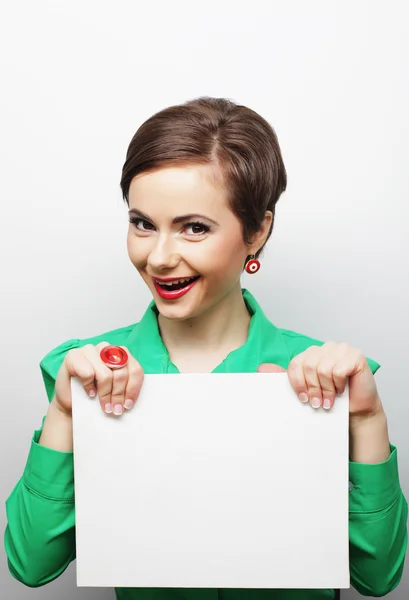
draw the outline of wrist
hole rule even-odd
[[[350,454],[350,460],[354,462],[370,464],[375,464],[385,462],[390,455],[390,447],[386,414],[382,407],[366,415],[350,417],[349,424]]]
[[[50,412],[58,416],[59,417],[63,417],[67,419],[71,419],[72,421],[72,413],[73,412],[64,410],[64,409],[57,401],[55,397],[54,397],[49,406],[48,412]]]
[[[381,400],[378,395],[371,410],[365,412],[353,413],[349,413],[349,423],[350,427],[358,427],[361,425],[366,425],[372,422],[381,421],[386,418],[386,417]]]
[[[62,452],[73,452],[73,434],[72,417],[61,409],[53,400],[49,406],[40,437],[37,444]]]

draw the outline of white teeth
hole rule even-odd
[[[171,286],[178,283],[181,283],[189,281],[194,278],[190,277],[190,278],[186,278],[182,279],[174,280],[170,282],[156,282],[160,284],[160,285]]]

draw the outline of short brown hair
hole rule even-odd
[[[287,176],[276,134],[271,125],[256,112],[225,98],[200,97],[179,105],[170,106],[153,115],[138,128],[129,145],[120,183],[123,197],[129,206],[128,194],[131,181],[136,175],[167,166],[189,164],[207,164],[213,166],[220,182],[227,191],[230,207],[242,224],[244,241],[249,242],[252,234],[259,230],[267,209],[275,215],[275,206],[281,194],[286,188]],[[272,234],[273,220],[267,239]]]

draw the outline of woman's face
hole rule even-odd
[[[139,175],[132,180],[129,191],[129,216],[130,220],[127,243],[129,257],[150,289],[158,309],[165,318],[182,320],[199,316],[214,306],[234,289],[239,281],[245,259],[253,248],[244,243],[240,222],[228,206],[225,190],[213,183],[210,166],[205,165],[174,166]]]

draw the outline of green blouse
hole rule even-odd
[[[39,445],[41,428],[34,433],[24,473],[6,501],[7,523],[4,539],[10,573],[27,586],[36,587],[44,585],[58,577],[75,558],[75,509],[73,452],[61,452]],[[391,445],[391,454],[386,462],[374,465],[349,462],[349,526],[351,583],[362,595],[383,596],[396,587],[401,579],[407,543],[407,522],[408,506],[401,489],[399,480],[396,448]],[[161,338],[157,320],[158,310],[152,301],[140,322],[85,339],[70,339],[50,351],[39,363],[49,401],[53,399],[56,376],[67,352],[71,349],[106,341],[112,344],[126,346],[143,367],[145,373],[158,374],[178,374],[178,369],[170,360],[169,354]],[[251,317],[248,338],[244,345],[228,354],[213,372],[255,372],[260,363],[274,363],[286,368],[292,358],[312,345],[323,345],[320,341],[291,331],[275,327],[267,318],[255,299],[247,290],[243,290],[243,297]],[[335,598],[335,590],[323,589],[316,590],[236,589],[116,588],[116,600],[321,600]],[[379,364],[368,358],[373,374],[379,369]]]

